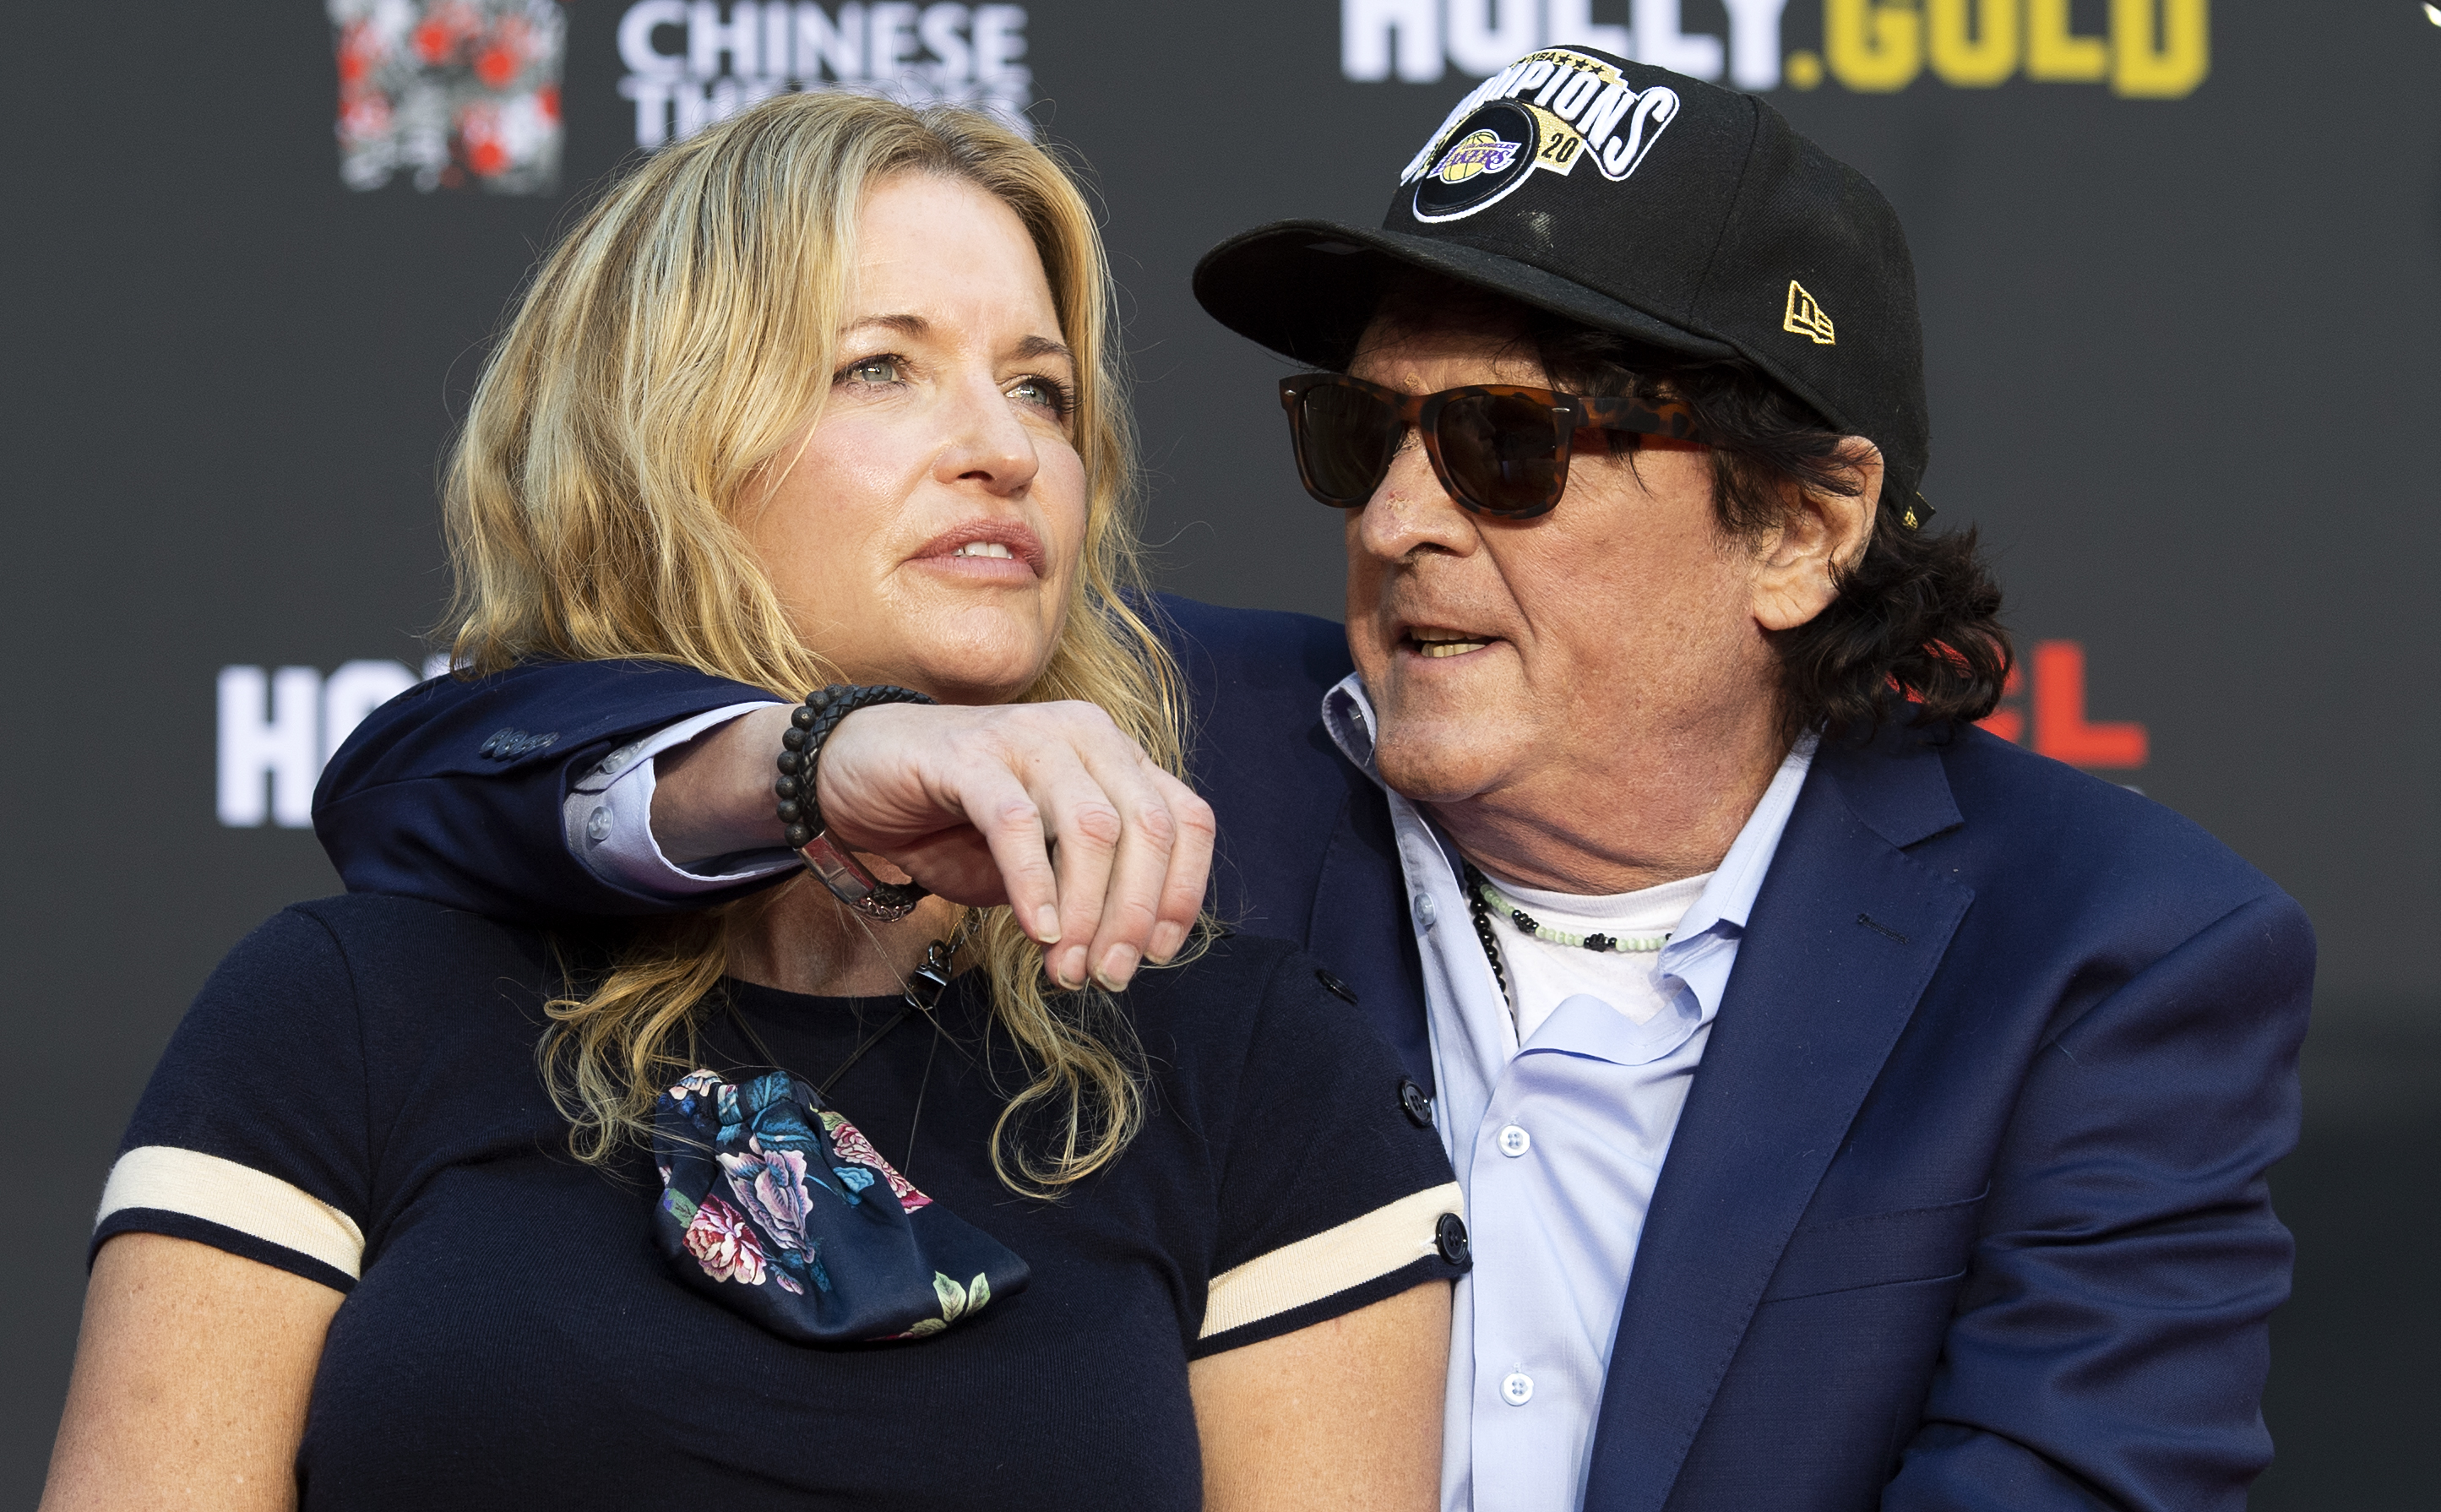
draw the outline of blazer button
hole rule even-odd
[[[1344,981],[1328,969],[1317,968],[1314,974],[1316,980],[1325,989],[1351,1005],[1358,1004],[1357,995]]]
[[[1462,1269],[1471,1269],[1471,1247],[1466,1228],[1461,1218],[1455,1213],[1446,1213],[1439,1216],[1437,1227],[1436,1249],[1444,1261]]]
[[[1400,1083],[1399,1095],[1400,1103],[1409,1120],[1419,1128],[1431,1128],[1433,1125],[1433,1103],[1413,1079],[1404,1079]]]

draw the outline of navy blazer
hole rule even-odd
[[[2314,942],[2297,904],[2195,826],[2155,803],[1971,729],[1944,742],[1890,729],[1869,747],[1826,745],[1817,757],[1761,893],[1651,1206],[1600,1411],[1586,1505],[1603,1509],[2238,1508],[2271,1449],[2257,1409],[2268,1364],[2268,1314],[2287,1297],[2293,1245],[2270,1211],[2264,1172],[2293,1146]],[[620,742],[754,692],[678,668],[623,663],[524,668],[473,683],[426,683],[369,718],[324,775],[316,825],[349,885],[544,921],[662,908],[604,885],[566,854],[559,809],[572,779]],[[1339,628],[1325,621],[1165,600],[1194,699],[1193,775],[1221,825],[1216,906],[1243,927],[1295,937],[1335,965],[1421,1081],[1431,1077],[1419,964],[1385,803],[1320,729],[1320,695],[1349,668]]]

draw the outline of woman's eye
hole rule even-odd
[[[841,369],[839,377],[841,381],[877,386],[898,382],[902,375],[900,359],[893,356],[877,356],[859,360]]]
[[[1040,407],[1057,416],[1065,417],[1073,406],[1073,398],[1066,386],[1052,379],[1037,376],[1020,380],[1010,390],[1011,397]]]

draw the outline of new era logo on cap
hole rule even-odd
[[[1808,336],[1817,345],[1835,345],[1835,330],[1832,320],[1816,300],[1796,279],[1789,283],[1782,329],[1790,333]]]

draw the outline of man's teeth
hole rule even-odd
[[[1013,560],[1013,554],[1006,545],[995,542],[969,542],[960,547],[953,552],[953,556]]]
[[[1418,639],[1415,643],[1419,653],[1424,657],[1437,658],[1458,656],[1486,647],[1491,643],[1483,639],[1426,640]]]

